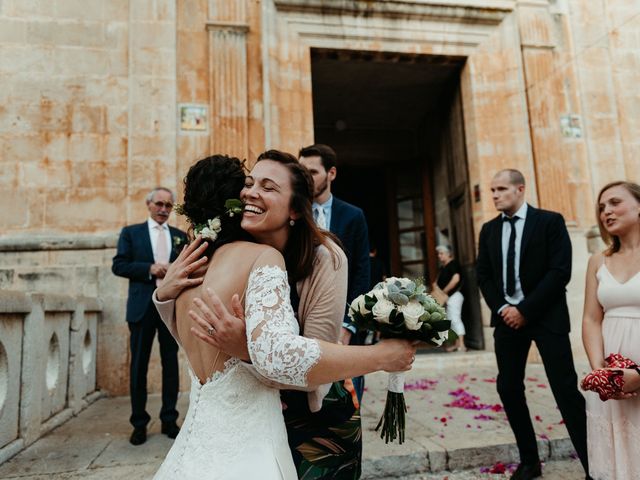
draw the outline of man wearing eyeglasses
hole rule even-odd
[[[149,216],[146,222],[124,227],[121,232],[115,257],[112,264],[113,274],[129,279],[129,285],[126,316],[130,332],[130,391],[132,412],[129,420],[134,428],[129,441],[134,445],[145,443],[147,436],[146,428],[151,418],[146,411],[148,365],[154,338],[157,330],[162,364],[162,405],[160,417],[162,423],[161,432],[174,439],[179,432],[176,406],[179,387],[178,346],[159,316],[151,298],[155,287],[164,277],[170,262],[174,261],[187,240],[186,234],[180,230],[167,225],[175,200],[172,190],[162,187],[157,187],[147,195],[146,200]]]

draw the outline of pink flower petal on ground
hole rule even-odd
[[[539,381],[537,377],[527,377],[526,380],[529,381],[533,382],[537,382]]]
[[[536,421],[541,422],[542,420],[542,418],[538,415],[536,415],[535,418]]]
[[[473,417],[473,419],[478,420],[486,421],[494,419],[495,418],[489,415],[481,414]]]
[[[538,384],[537,387],[539,388],[546,389],[547,387],[547,385],[545,384]]]
[[[562,418],[558,423],[558,425],[564,425],[565,423],[565,422]]]
[[[549,437],[545,434],[539,434],[539,438],[545,440],[549,440]]]
[[[502,462],[498,462],[492,466],[489,471],[489,473],[496,474],[502,474],[506,472],[506,467]]]
[[[487,378],[482,380],[485,382],[490,383],[496,383],[497,381],[497,379],[495,378]]]
[[[457,383],[461,384],[465,382],[468,376],[468,374],[465,373],[454,376],[454,378],[457,382]]]
[[[404,389],[408,391],[417,390],[434,390],[438,384],[438,380],[422,379],[410,383],[406,383]]]

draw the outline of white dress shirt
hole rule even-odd
[[[519,272],[520,264],[520,258],[522,238],[528,208],[526,201],[513,216],[520,218],[515,224],[516,237],[515,242],[515,290],[512,296],[509,296],[506,291],[507,279],[507,257],[509,241],[512,225],[507,221],[503,219],[502,232],[502,267],[503,289],[504,297],[510,304],[515,305],[519,304],[524,298]],[[508,217],[503,213],[502,218]],[[507,305],[505,305],[498,311],[500,311]]]
[[[332,195],[330,195],[328,200],[322,204],[318,204],[317,202],[313,202],[312,206],[314,214],[314,219],[316,219],[316,215],[315,212],[317,208],[322,208],[325,218],[325,229],[330,231],[331,221],[331,214],[333,199]]]
[[[154,257],[154,262],[157,257],[156,255],[157,247],[158,231],[156,227],[159,226],[163,229],[164,233],[164,237],[167,245],[167,252],[171,253],[172,249],[172,243],[169,226],[166,222],[161,225],[151,218],[149,218],[147,224],[148,222],[149,233],[152,249]]]

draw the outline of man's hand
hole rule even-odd
[[[508,306],[503,309],[500,313],[502,317],[504,322],[510,327],[517,330],[525,326],[526,320],[519,310],[514,306]]]
[[[150,273],[153,277],[162,279],[163,278],[164,278],[168,268],[168,264],[160,263],[155,263],[151,265],[150,269]]]
[[[194,308],[188,312],[195,324],[191,329],[193,335],[229,355],[246,361],[250,360],[247,344],[246,329],[244,317],[244,311],[237,294],[233,295],[231,303],[233,314],[231,314],[213,291],[207,289],[203,299],[194,298]]]
[[[163,275],[164,278],[156,291],[156,296],[159,301],[163,302],[169,300],[175,299],[184,289],[196,286],[202,283],[206,269],[208,258],[202,256],[207,247],[207,243],[202,241],[199,235],[191,244],[184,248],[174,262],[170,264]]]
[[[340,344],[345,345],[349,345],[352,334],[353,333],[349,330],[343,327],[341,330],[340,336],[338,342]]]

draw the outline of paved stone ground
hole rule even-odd
[[[413,369],[407,376],[406,400],[408,407],[406,442],[402,445],[387,445],[373,432],[383,408],[387,374],[375,374],[368,376],[363,408],[364,445],[363,478],[378,479],[404,478],[410,480],[504,479],[509,476],[484,473],[499,461],[513,469],[518,458],[514,440],[495,391],[495,366],[492,353],[420,354]],[[129,399],[125,397],[101,398],[77,416],[0,466],[0,478],[75,480],[80,479],[101,480],[126,478],[151,478],[173,442],[159,433],[160,425],[156,418],[149,426],[149,439],[143,446],[134,447],[129,444]],[[569,480],[584,478],[578,461],[572,459],[573,450],[552,397],[541,365],[529,365],[527,372],[527,394],[539,441],[541,457],[547,462],[543,473],[546,479]],[[159,412],[160,396],[152,395],[149,400],[149,413]],[[181,394],[179,408],[183,417],[187,410],[188,394]],[[579,375],[585,371],[587,366],[580,366]]]

